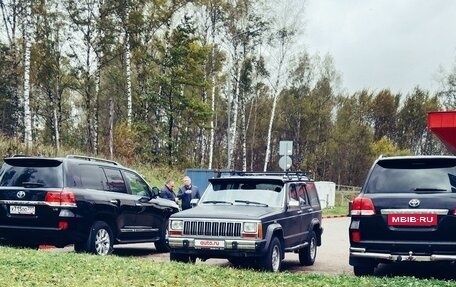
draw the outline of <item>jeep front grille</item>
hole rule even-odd
[[[227,222],[205,221],[184,221],[184,235],[193,235],[212,236],[241,237],[241,230],[242,224],[239,222]]]

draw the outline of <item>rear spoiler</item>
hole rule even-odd
[[[6,158],[5,157],[4,162],[11,166],[28,167],[56,167],[62,164],[63,161],[58,159],[43,158],[37,157],[9,157],[11,158]]]

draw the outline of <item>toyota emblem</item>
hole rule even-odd
[[[418,207],[420,205],[420,201],[417,199],[411,199],[409,202],[409,206],[412,207]]]
[[[18,199],[19,198],[20,199],[24,198],[26,194],[25,191],[18,191],[16,195]]]

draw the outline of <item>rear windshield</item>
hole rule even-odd
[[[54,166],[15,166],[4,163],[0,172],[0,186],[15,187],[44,188],[59,188],[63,187],[63,174],[62,165]]]
[[[366,193],[429,193],[456,192],[456,161],[449,159],[429,159],[431,158],[424,159],[408,159],[388,160],[380,161],[374,168],[369,178],[367,185]]]

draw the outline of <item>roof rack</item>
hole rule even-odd
[[[15,154],[10,157],[32,157],[32,156],[24,154]]]
[[[240,176],[259,175],[281,176],[285,178],[291,179],[294,175],[295,176],[299,179],[300,179],[305,176],[307,176],[307,173],[302,171],[293,171],[273,172],[253,171],[248,171],[250,172],[245,171],[227,170],[220,170],[216,172],[217,174],[216,178],[217,177],[222,177],[223,174],[228,174],[232,176],[236,175]]]
[[[85,156],[77,155],[67,155],[66,158],[71,158],[85,160],[90,161],[94,161],[106,163],[118,166],[122,166],[119,163],[114,161],[100,158],[94,157]]]

